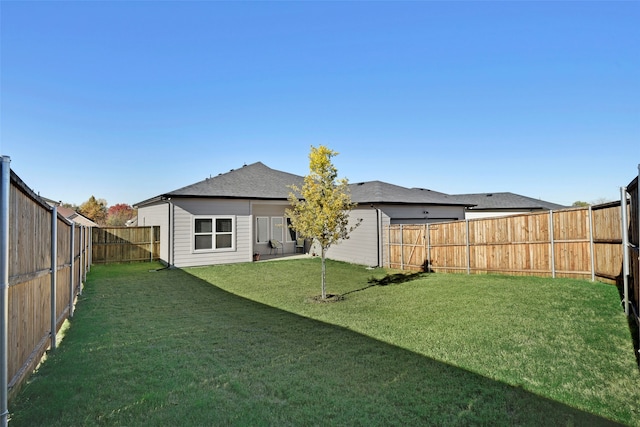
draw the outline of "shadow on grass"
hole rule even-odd
[[[404,283],[418,279],[424,276],[424,272],[420,272],[416,273],[411,273],[407,274],[403,273],[389,274],[380,279],[371,278],[367,281],[368,285],[364,287],[347,292],[341,295],[343,297],[350,294],[366,290],[373,287],[378,286],[386,286],[394,284],[399,284]]]
[[[180,270],[167,270],[154,273],[129,273],[120,277],[91,278],[64,344],[16,399],[10,425],[83,425],[87,424],[132,425],[565,425],[615,425],[611,421],[375,339],[347,329],[287,312],[232,294]],[[393,274],[385,284],[407,281]]]
[[[634,348],[634,352],[639,370],[640,368],[640,329],[639,329],[633,314],[634,305],[633,300],[632,291],[633,290],[629,289],[630,309],[630,314],[627,318],[630,333],[633,343]],[[616,279],[616,285],[620,299],[622,309],[624,310],[625,297],[623,277],[620,274]]]

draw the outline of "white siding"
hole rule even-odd
[[[350,215],[350,225],[354,224],[360,217],[362,220],[361,224],[350,234],[350,238],[339,242],[331,246],[327,252],[327,258],[342,261],[370,266],[378,266],[380,253],[379,236],[379,224],[377,210],[372,208],[355,208]]]
[[[253,239],[252,226],[252,220],[250,202],[246,200],[235,200],[187,199],[176,199],[175,203],[174,222],[174,257],[173,264],[177,267],[195,266],[244,262],[252,261],[252,243]],[[193,245],[192,241],[193,237],[192,223],[194,215],[199,216],[203,215],[220,216],[235,216],[235,250],[194,253],[192,249]]]
[[[138,209],[138,226],[160,226],[160,258],[163,263],[168,264],[169,262],[169,229],[168,225],[169,219],[169,214],[168,212],[169,206],[167,202],[160,202],[157,204]]]

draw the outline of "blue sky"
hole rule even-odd
[[[309,146],[323,144],[341,153],[333,160],[341,175],[353,182],[379,180],[409,187],[423,187],[451,194],[508,191],[561,204],[619,198],[619,189],[636,176],[640,148],[640,1],[548,1],[410,2],[90,2],[1,2],[0,7],[0,153],[12,157],[11,167],[31,188],[46,197],[78,205],[93,195],[108,202],[132,204],[258,160],[275,169],[303,175],[307,173]]]

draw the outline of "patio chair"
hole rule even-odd
[[[283,254],[283,246],[281,242],[277,240],[273,239],[271,239],[270,241],[269,239],[270,254],[274,253],[273,252],[274,249],[277,256],[278,249],[282,250],[281,251],[281,254]]]
[[[304,245],[305,239],[303,238],[297,238],[296,241],[295,250],[297,254],[298,249],[300,249],[300,253],[304,253]]]

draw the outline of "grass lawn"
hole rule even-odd
[[[10,404],[11,426],[66,425],[526,425],[606,425],[615,422],[640,426],[640,380],[627,323],[615,287],[586,281],[495,276],[438,275],[395,276],[383,270],[330,262],[327,269],[328,291],[345,297],[336,303],[312,302],[320,290],[320,264],[317,258],[150,272],[151,264],[94,266],[64,340]]]

